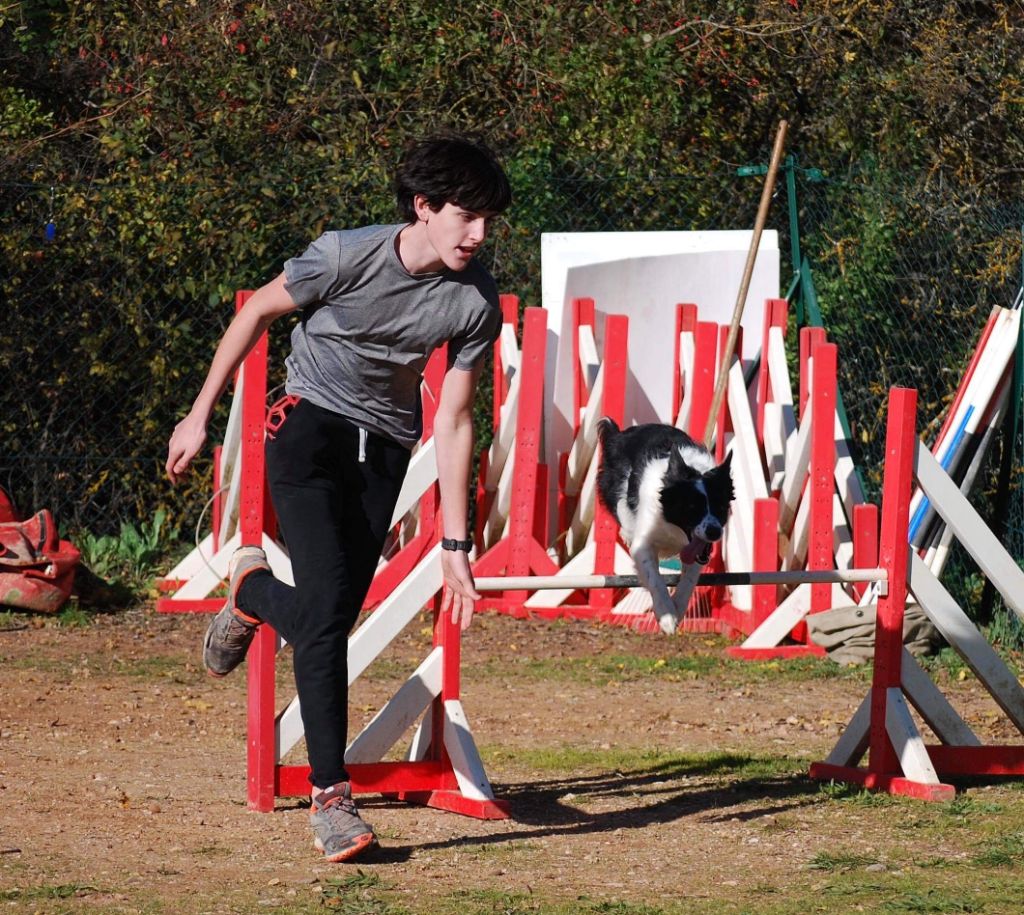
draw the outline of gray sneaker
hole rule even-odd
[[[314,843],[316,848],[323,853],[327,861],[336,863],[351,860],[368,850],[377,842],[371,826],[361,819],[351,795],[351,786],[349,782],[343,782],[324,790],[313,797],[310,818],[315,836]]]
[[[244,546],[235,551],[229,562],[229,589],[228,600],[209,625],[204,639],[203,656],[209,675],[218,678],[224,677],[240,664],[244,659],[261,621],[245,614],[236,605],[238,591],[247,574],[259,570],[271,570],[265,553],[260,547]]]

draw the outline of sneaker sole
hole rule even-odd
[[[230,675],[242,662],[237,665],[227,672],[219,673],[213,670],[206,661],[206,654],[209,648],[210,640],[210,629],[209,627],[204,635],[203,644],[203,656],[204,666],[209,677],[216,679],[223,679]],[[261,621],[255,620],[257,626],[262,625]],[[250,619],[243,614],[240,614],[243,618]],[[240,613],[236,613],[237,617]]]
[[[363,854],[376,844],[376,837],[371,831],[355,838],[352,845],[330,856],[325,855],[326,862],[339,863],[351,860]],[[314,847],[322,853],[324,849],[319,838],[314,838]]]
[[[217,673],[206,664],[205,659],[205,655],[209,645],[209,629],[204,636],[203,646],[204,662],[204,666],[209,677],[216,679],[224,679],[228,674]]]

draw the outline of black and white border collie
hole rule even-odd
[[[659,559],[677,555],[685,565],[707,563],[712,545],[722,537],[734,491],[731,474],[731,452],[720,466],[709,451],[681,430],[665,424],[645,424],[622,430],[607,416],[599,422],[598,433],[602,448],[602,460],[597,480],[600,499],[618,521],[623,539],[627,544],[639,578],[652,597],[654,611],[665,630],[667,620],[678,621],[686,607],[677,607],[659,572]]]

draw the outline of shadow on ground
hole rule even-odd
[[[719,754],[706,759],[666,763],[628,771],[566,777],[513,785],[495,785],[495,795],[511,802],[513,820],[520,828],[509,830],[505,824],[499,831],[416,845],[393,845],[379,850],[373,859],[382,863],[406,861],[413,851],[494,844],[556,836],[600,834],[618,830],[642,829],[688,817],[699,817],[702,822],[748,821],[817,803],[819,786],[804,775],[749,775],[750,769],[766,762],[763,758],[736,754]]]

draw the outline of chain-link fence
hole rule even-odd
[[[877,497],[883,461],[886,391],[894,385],[917,388],[921,438],[931,444],[945,419],[992,308],[1012,307],[1022,283],[1022,233],[1024,202],[994,204],[976,190],[912,182],[908,177],[869,170],[826,181],[798,169],[802,252],[814,267],[802,274],[801,291],[811,319],[819,318],[839,347],[841,389],[855,455],[869,493]],[[1013,380],[1007,417],[970,492],[971,500],[1019,561],[1024,555],[1024,500],[1020,414],[1021,391],[1019,369]],[[996,606],[990,585],[982,592],[979,569],[960,545],[955,546],[944,578],[956,597],[982,618],[990,617]]]
[[[5,331],[0,341],[0,361],[8,378],[0,393],[0,481],[23,511],[48,506],[67,530],[112,531],[123,521],[138,523],[162,507],[186,530],[208,492],[209,458],[196,461],[193,484],[175,492],[164,482],[162,468],[168,434],[200,388],[214,348],[231,315],[233,290],[264,283],[322,227],[293,220],[272,225],[289,200],[239,199],[239,191],[202,197],[187,187],[152,215],[152,229],[140,208],[152,207],[152,196],[130,183],[97,182],[54,187],[28,183],[0,183],[0,290],[6,305]],[[525,305],[540,304],[540,232],[551,231],[729,228],[749,222],[751,190],[728,173],[699,179],[604,175],[592,169],[522,170],[511,166],[517,197],[513,213],[493,233],[484,257],[503,291],[517,293]],[[392,220],[386,186],[355,194],[320,195],[335,227]],[[203,244],[202,224],[239,219],[253,228],[251,248],[218,234],[221,244]],[[287,321],[272,328],[272,348],[284,347]],[[223,429],[223,405],[210,430]]]
[[[168,434],[201,385],[214,346],[230,317],[232,290],[257,285],[278,271],[284,258],[301,250],[317,227],[299,218],[282,219],[292,201],[232,189],[230,199],[207,189],[171,193],[167,208],[147,215],[131,184],[88,183],[58,186],[0,182],[0,287],[5,315],[0,354],[6,381],[0,389],[0,480],[24,511],[49,506],[66,529],[100,533],[148,518],[161,506],[187,528],[208,494],[208,464],[199,463],[193,486],[174,492],[164,483],[162,468]],[[877,491],[887,387],[896,384],[918,387],[922,429],[928,439],[941,422],[992,305],[1009,305],[1020,282],[1022,206],[995,206],[946,187],[921,187],[909,178],[868,171],[820,180],[791,161],[780,181],[768,224],[779,231],[783,278],[798,255],[809,263],[817,300],[807,301],[810,283],[801,284],[805,305],[817,304],[830,337],[839,344],[841,392],[869,492]],[[751,226],[761,183],[729,168],[698,176],[657,176],[636,169],[605,175],[599,165],[551,167],[510,163],[516,206],[489,241],[486,257],[503,291],[517,293],[525,304],[540,304],[540,232],[731,229]],[[330,225],[347,226],[390,220],[384,186],[354,196],[326,195],[320,207],[330,211]],[[1019,446],[1012,464],[1008,541],[1017,557],[1024,555]],[[270,229],[229,243],[202,227],[222,219]],[[981,489],[983,514],[994,514],[994,469]],[[790,231],[794,216],[799,216],[799,242]],[[282,323],[271,344],[284,345]]]
[[[953,188],[915,188],[907,181],[875,173],[842,180],[801,180],[799,186],[802,254],[809,260],[822,323],[840,347],[842,391],[852,421],[854,442],[872,466],[880,463],[884,426],[883,395],[893,384],[917,388],[923,437],[930,439],[936,433],[993,306],[1011,306],[1021,285],[1021,228],[1024,221],[1024,206],[993,205],[980,198],[969,199]]]
[[[886,391],[894,385],[917,388],[920,436],[930,445],[944,421],[993,307],[1012,307],[1021,286],[1023,205],[988,202],[977,190],[914,184],[906,177],[870,171],[829,179],[794,168],[795,185],[799,188],[802,254],[807,258],[799,275],[798,298],[806,320],[823,324],[839,347],[840,384],[854,455],[869,493],[878,498],[883,463]],[[1020,415],[1021,394],[1019,368],[1013,379],[1007,415],[970,491],[971,500],[1018,560],[1024,557],[1024,501]],[[955,597],[981,619],[1000,618],[1016,642],[1022,637],[1019,625],[999,604],[964,547],[956,544],[943,577]]]

